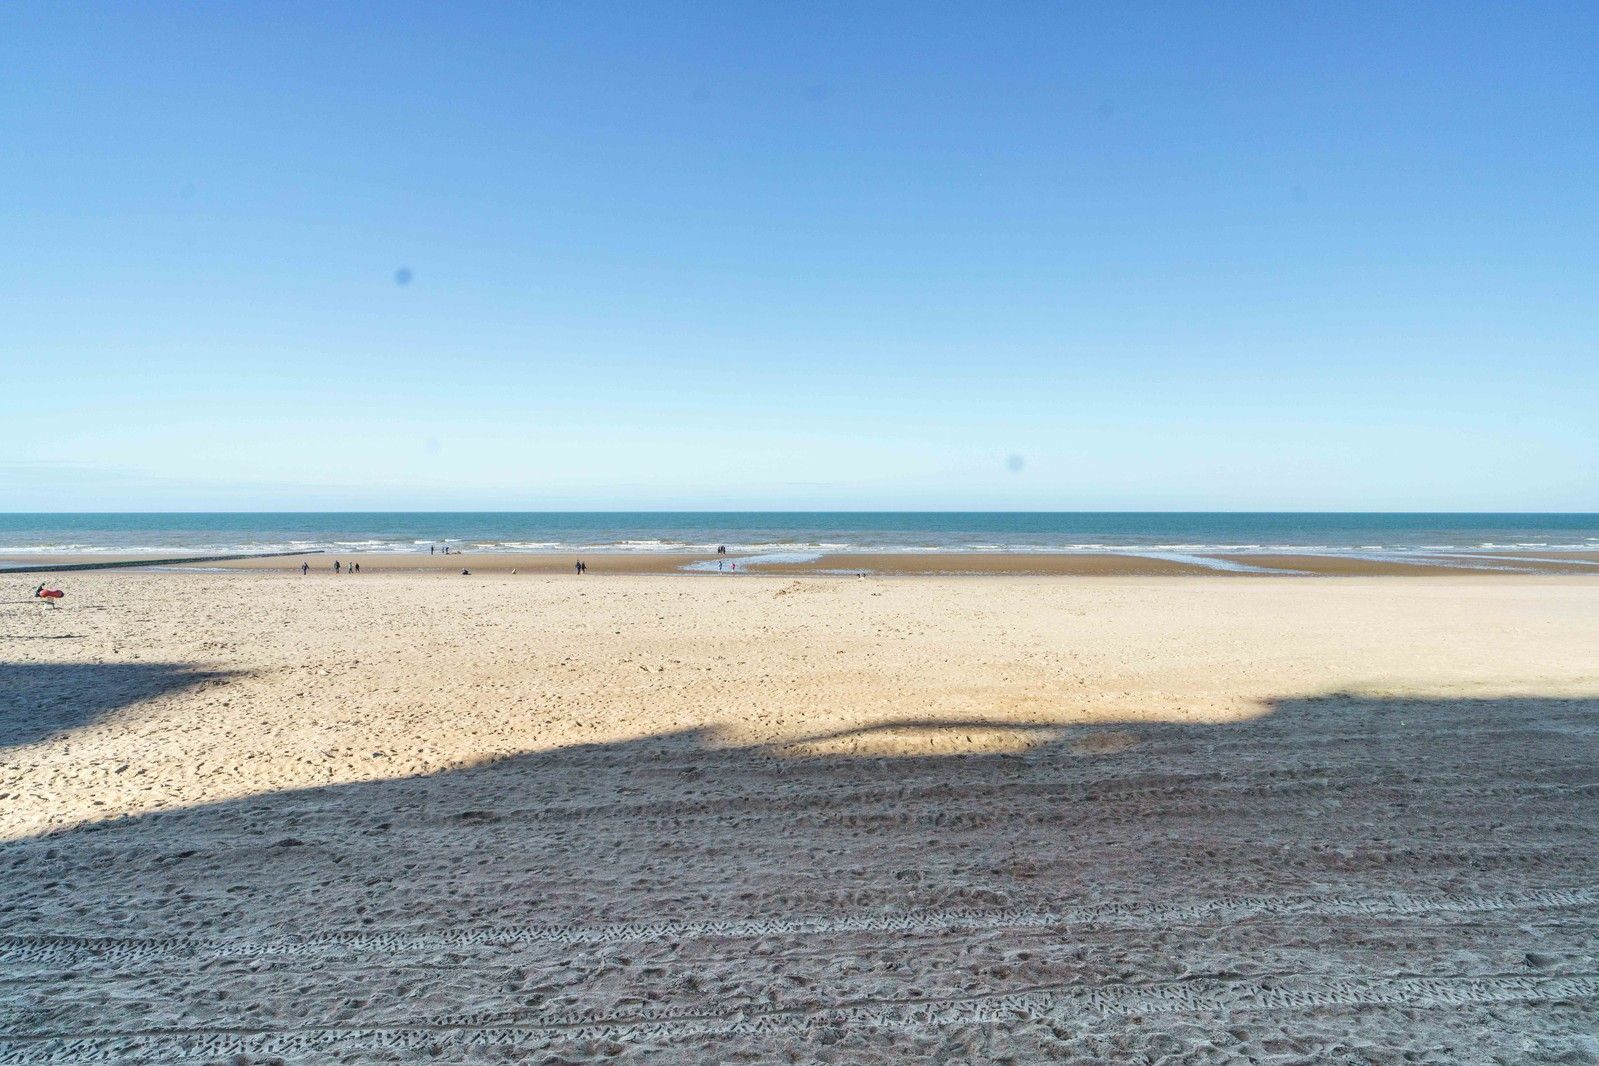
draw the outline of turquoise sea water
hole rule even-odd
[[[316,548],[341,551],[426,552],[430,544],[468,551],[698,551],[724,544],[736,552],[918,551],[1229,552],[1311,551],[1362,554],[1383,553],[1599,550],[1599,514],[1052,512],[413,512],[289,513],[0,514],[0,553],[161,551],[209,553],[290,551]]]

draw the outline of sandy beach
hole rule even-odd
[[[1303,577],[1099,573],[1059,582],[1018,575],[890,577],[608,575],[595,555],[589,577],[469,564],[474,576],[377,568],[354,579],[260,568],[217,573],[87,572],[54,578],[69,594],[59,611],[27,601],[32,582],[10,578],[0,629],[0,1063],[532,1061],[840,1062],[1595,1062],[1599,1048],[1599,581],[1557,574]]]

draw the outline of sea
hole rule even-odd
[[[430,546],[473,552],[703,552],[722,546],[739,553],[921,552],[1236,553],[1335,553],[1377,557],[1400,554],[1599,551],[1599,513],[995,512],[287,512],[165,513],[0,513],[0,554],[168,552],[206,554],[307,551],[426,552]]]

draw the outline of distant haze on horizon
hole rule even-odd
[[[1599,5],[746,5],[63,5],[29,2],[0,7],[0,355],[0,511],[483,510],[1599,511]]]

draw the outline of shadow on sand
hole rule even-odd
[[[29,744],[61,732],[88,725],[133,704],[200,685],[224,681],[234,674],[226,671],[206,671],[171,663],[111,664],[53,663],[0,663],[0,748]]]
[[[805,750],[729,747],[703,731],[556,750],[428,776],[279,793],[73,830],[0,847],[0,1061],[456,1061],[1055,1061],[1585,1061],[1599,1017],[1599,700],[1542,698],[1397,700],[1334,695],[1278,701],[1264,717],[1233,725],[1009,726],[1003,723],[900,721],[819,739]],[[1019,741],[1010,754],[876,758],[843,749],[892,735],[998,731]],[[159,667],[99,682],[102,713],[140,689],[195,681]],[[8,674],[42,691],[82,682]]]

